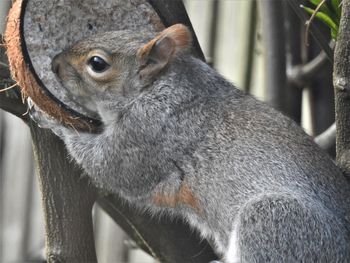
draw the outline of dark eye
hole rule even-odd
[[[98,56],[94,56],[89,59],[88,64],[90,65],[91,69],[97,73],[101,73],[108,69],[110,66],[105,60]]]

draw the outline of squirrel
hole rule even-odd
[[[117,194],[132,204],[160,215],[166,213],[175,218],[182,218],[210,242],[222,261],[226,263],[247,262],[350,262],[350,185],[341,171],[326,153],[322,151],[302,129],[290,119],[264,103],[239,90],[204,62],[191,55],[192,36],[188,28],[180,23],[163,30],[157,35],[149,32],[117,31],[99,34],[82,40],[53,58],[52,69],[66,90],[82,105],[99,114],[103,123],[103,130],[97,134],[78,131],[60,124],[36,107],[30,115],[43,127],[52,129],[64,142],[70,154],[83,168],[94,185],[106,192]]]

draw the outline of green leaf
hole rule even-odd
[[[319,12],[316,13],[315,16],[331,28],[331,30],[333,30],[336,35],[338,31],[338,28],[337,23],[333,21],[331,17],[324,13],[319,11]],[[313,15],[315,12],[316,11],[312,9],[307,7],[303,6],[304,10],[310,14]]]
[[[327,2],[323,3],[319,10],[325,13],[330,16],[332,16],[332,12],[328,7],[326,3]],[[317,6],[323,1],[321,0],[310,0],[310,1],[313,5]]]
[[[321,2],[323,0],[310,0],[310,2],[316,6],[318,6]]]
[[[336,14],[337,19],[340,20],[341,14],[341,0],[331,0],[331,5]]]

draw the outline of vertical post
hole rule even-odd
[[[215,66],[216,58],[216,54],[215,54],[217,38],[218,26],[218,21],[219,5],[219,1],[217,0],[213,0],[211,4],[212,6],[212,10],[211,8],[212,14],[211,20],[210,23],[210,27],[209,41],[209,46],[208,55],[210,60],[209,62],[210,66],[214,67]]]
[[[243,88],[248,93],[250,93],[253,74],[254,58],[254,54],[256,34],[257,20],[257,1],[253,0],[248,4],[250,4],[249,17],[250,17],[249,21],[248,32],[248,41],[247,56],[247,60],[245,72]]]
[[[286,61],[287,71],[292,69],[291,68],[304,62],[302,58],[302,46],[304,46],[302,35],[302,27],[300,19],[290,7],[289,5],[285,5],[285,21],[286,43]],[[300,84],[292,83],[287,80],[286,94],[285,109],[288,116],[292,118],[299,124],[301,124],[301,114],[302,92],[303,86]]]
[[[273,107],[286,113],[285,101],[286,81],[286,55],[285,40],[284,17],[284,1],[268,0],[260,1],[261,5],[261,10],[263,31],[266,57],[266,74],[267,78],[266,89],[266,101]]]

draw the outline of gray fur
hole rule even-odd
[[[146,208],[157,214],[166,213],[185,219],[205,237],[212,241],[217,252],[225,262],[350,262],[349,231],[350,186],[334,163],[292,120],[234,87],[211,68],[185,51],[178,53],[161,73],[146,84],[138,74],[140,65],[136,55],[137,50],[150,39],[152,35],[118,31],[82,41],[60,55],[65,59],[73,54],[97,47],[105,49],[113,55],[113,64],[120,72],[116,83],[94,83],[76,69],[67,64],[64,70],[71,73],[76,82],[61,82],[82,104],[90,100],[89,107],[100,115],[104,122],[104,131],[100,134],[81,133],[57,124],[49,125],[64,141],[71,155],[83,167],[94,184],[105,191],[118,194],[137,206]],[[184,204],[179,205],[174,208],[155,205],[151,200],[155,192],[176,193],[182,184],[186,184],[198,200],[201,213]],[[226,258],[233,229],[237,239],[236,258]],[[74,85],[80,86],[85,92],[79,93]]]

